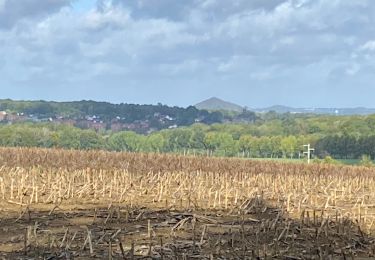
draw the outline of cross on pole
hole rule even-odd
[[[302,146],[307,147],[307,151],[303,153],[307,155],[308,161],[308,165],[310,162],[311,156],[311,152],[315,150],[314,148],[310,148],[310,144],[306,144],[308,145],[304,145]]]

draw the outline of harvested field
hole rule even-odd
[[[372,259],[375,255],[375,169],[362,167],[293,164],[245,160],[148,154],[113,153],[97,151],[84,152],[57,150],[1,148],[0,153],[0,192],[1,203],[0,220],[0,257],[7,259],[272,259]]]

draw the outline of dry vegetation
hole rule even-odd
[[[114,153],[96,151],[84,152],[56,150],[1,148],[0,153],[0,207],[0,257],[7,259],[261,259],[351,259],[375,257],[375,241],[373,237],[375,226],[375,168],[323,165],[292,164],[232,159],[219,159],[199,157],[185,157],[170,155]]]

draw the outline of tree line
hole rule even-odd
[[[315,155],[322,158],[329,155],[338,159],[350,159],[359,158],[365,154],[375,158],[375,135],[360,136],[350,135],[328,135],[324,136],[315,134],[301,135],[280,135],[260,136],[252,135],[246,132],[234,132],[223,131],[223,125],[209,126],[201,124],[196,124],[190,127],[158,131],[148,135],[143,135],[128,131],[114,133],[110,132],[96,132],[92,130],[84,130],[69,126],[44,123],[24,123],[22,124],[4,125],[0,126],[0,146],[60,148],[71,149],[102,149],[114,151],[143,152],[169,152],[195,154],[206,154],[216,156],[235,156],[251,158],[300,158],[303,154],[303,145],[309,143],[316,148]]]
[[[333,135],[324,137],[318,140],[316,144],[317,154],[322,157],[329,155],[337,159],[357,159],[364,155],[367,155],[371,158],[375,159],[375,134],[366,136],[357,136],[345,134],[346,135]]]
[[[189,126],[199,122],[209,125],[217,123],[232,122],[253,123],[261,119],[256,113],[245,109],[241,112],[215,111],[200,110],[193,106],[189,106],[185,108],[181,107],[164,105],[160,103],[156,105],[126,104],[127,103],[114,104],[107,102],[100,102],[87,100],[70,102],[36,101],[16,101],[8,99],[0,99],[0,111],[4,111],[12,115],[21,115],[24,121],[60,121],[67,120],[76,127],[83,129],[89,129],[91,124],[86,124],[90,117],[91,121],[100,122],[106,130],[112,129],[112,124],[118,124],[113,128],[126,128],[124,125],[143,123],[143,127],[133,127],[134,131],[144,134],[156,130],[160,130],[178,126]],[[7,122],[12,123],[19,120],[13,120],[3,119],[2,123]]]
[[[187,126],[193,124],[198,119],[207,124],[218,123],[222,122],[223,118],[223,114],[219,112],[211,112],[204,110],[199,110],[193,106],[185,108],[174,106],[173,107],[161,104],[153,105],[128,104],[124,103],[118,104],[113,104],[108,102],[86,101],[62,102],[40,101],[15,101],[8,99],[0,100],[0,111],[7,111],[11,113],[21,113],[27,115],[32,115],[41,118],[55,118],[59,116],[66,118],[79,119],[94,115],[101,120],[105,122],[110,122],[115,119],[122,123],[132,123],[136,121],[149,121],[152,127],[159,129],[163,127],[154,114],[167,115],[173,119],[173,123],[182,126]]]

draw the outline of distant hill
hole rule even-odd
[[[296,114],[305,113],[312,114],[345,115],[362,115],[375,114],[375,109],[373,108],[358,107],[356,108],[296,108],[285,106],[280,105],[271,106],[271,107],[255,109],[256,112],[265,113],[265,112],[274,111],[278,113],[291,113]]]
[[[264,108],[260,108],[254,109],[258,112],[266,112],[273,111],[279,113],[286,113],[290,112],[291,113],[296,112],[296,110],[295,108],[279,105],[276,105],[272,106]]]
[[[201,122],[206,124],[221,123],[223,116],[221,113],[211,113],[205,110],[199,110],[192,106],[185,108],[175,106],[173,107],[161,104],[155,105],[125,104],[126,103],[114,104],[107,102],[99,102],[88,100],[68,102],[36,101],[15,101],[8,99],[0,99],[0,124],[14,123],[19,122],[54,122],[77,126],[81,128],[92,128],[98,130],[110,130],[115,131],[126,130],[130,130],[142,133],[147,133],[151,131],[171,128],[175,128],[179,126],[188,126],[197,122]]]
[[[229,102],[225,101],[215,97],[213,97],[211,98],[206,100],[199,103],[195,105],[196,108],[202,110],[208,110],[210,111],[215,110],[219,110],[234,111],[239,112],[243,111],[243,107],[242,107],[239,105]]]

